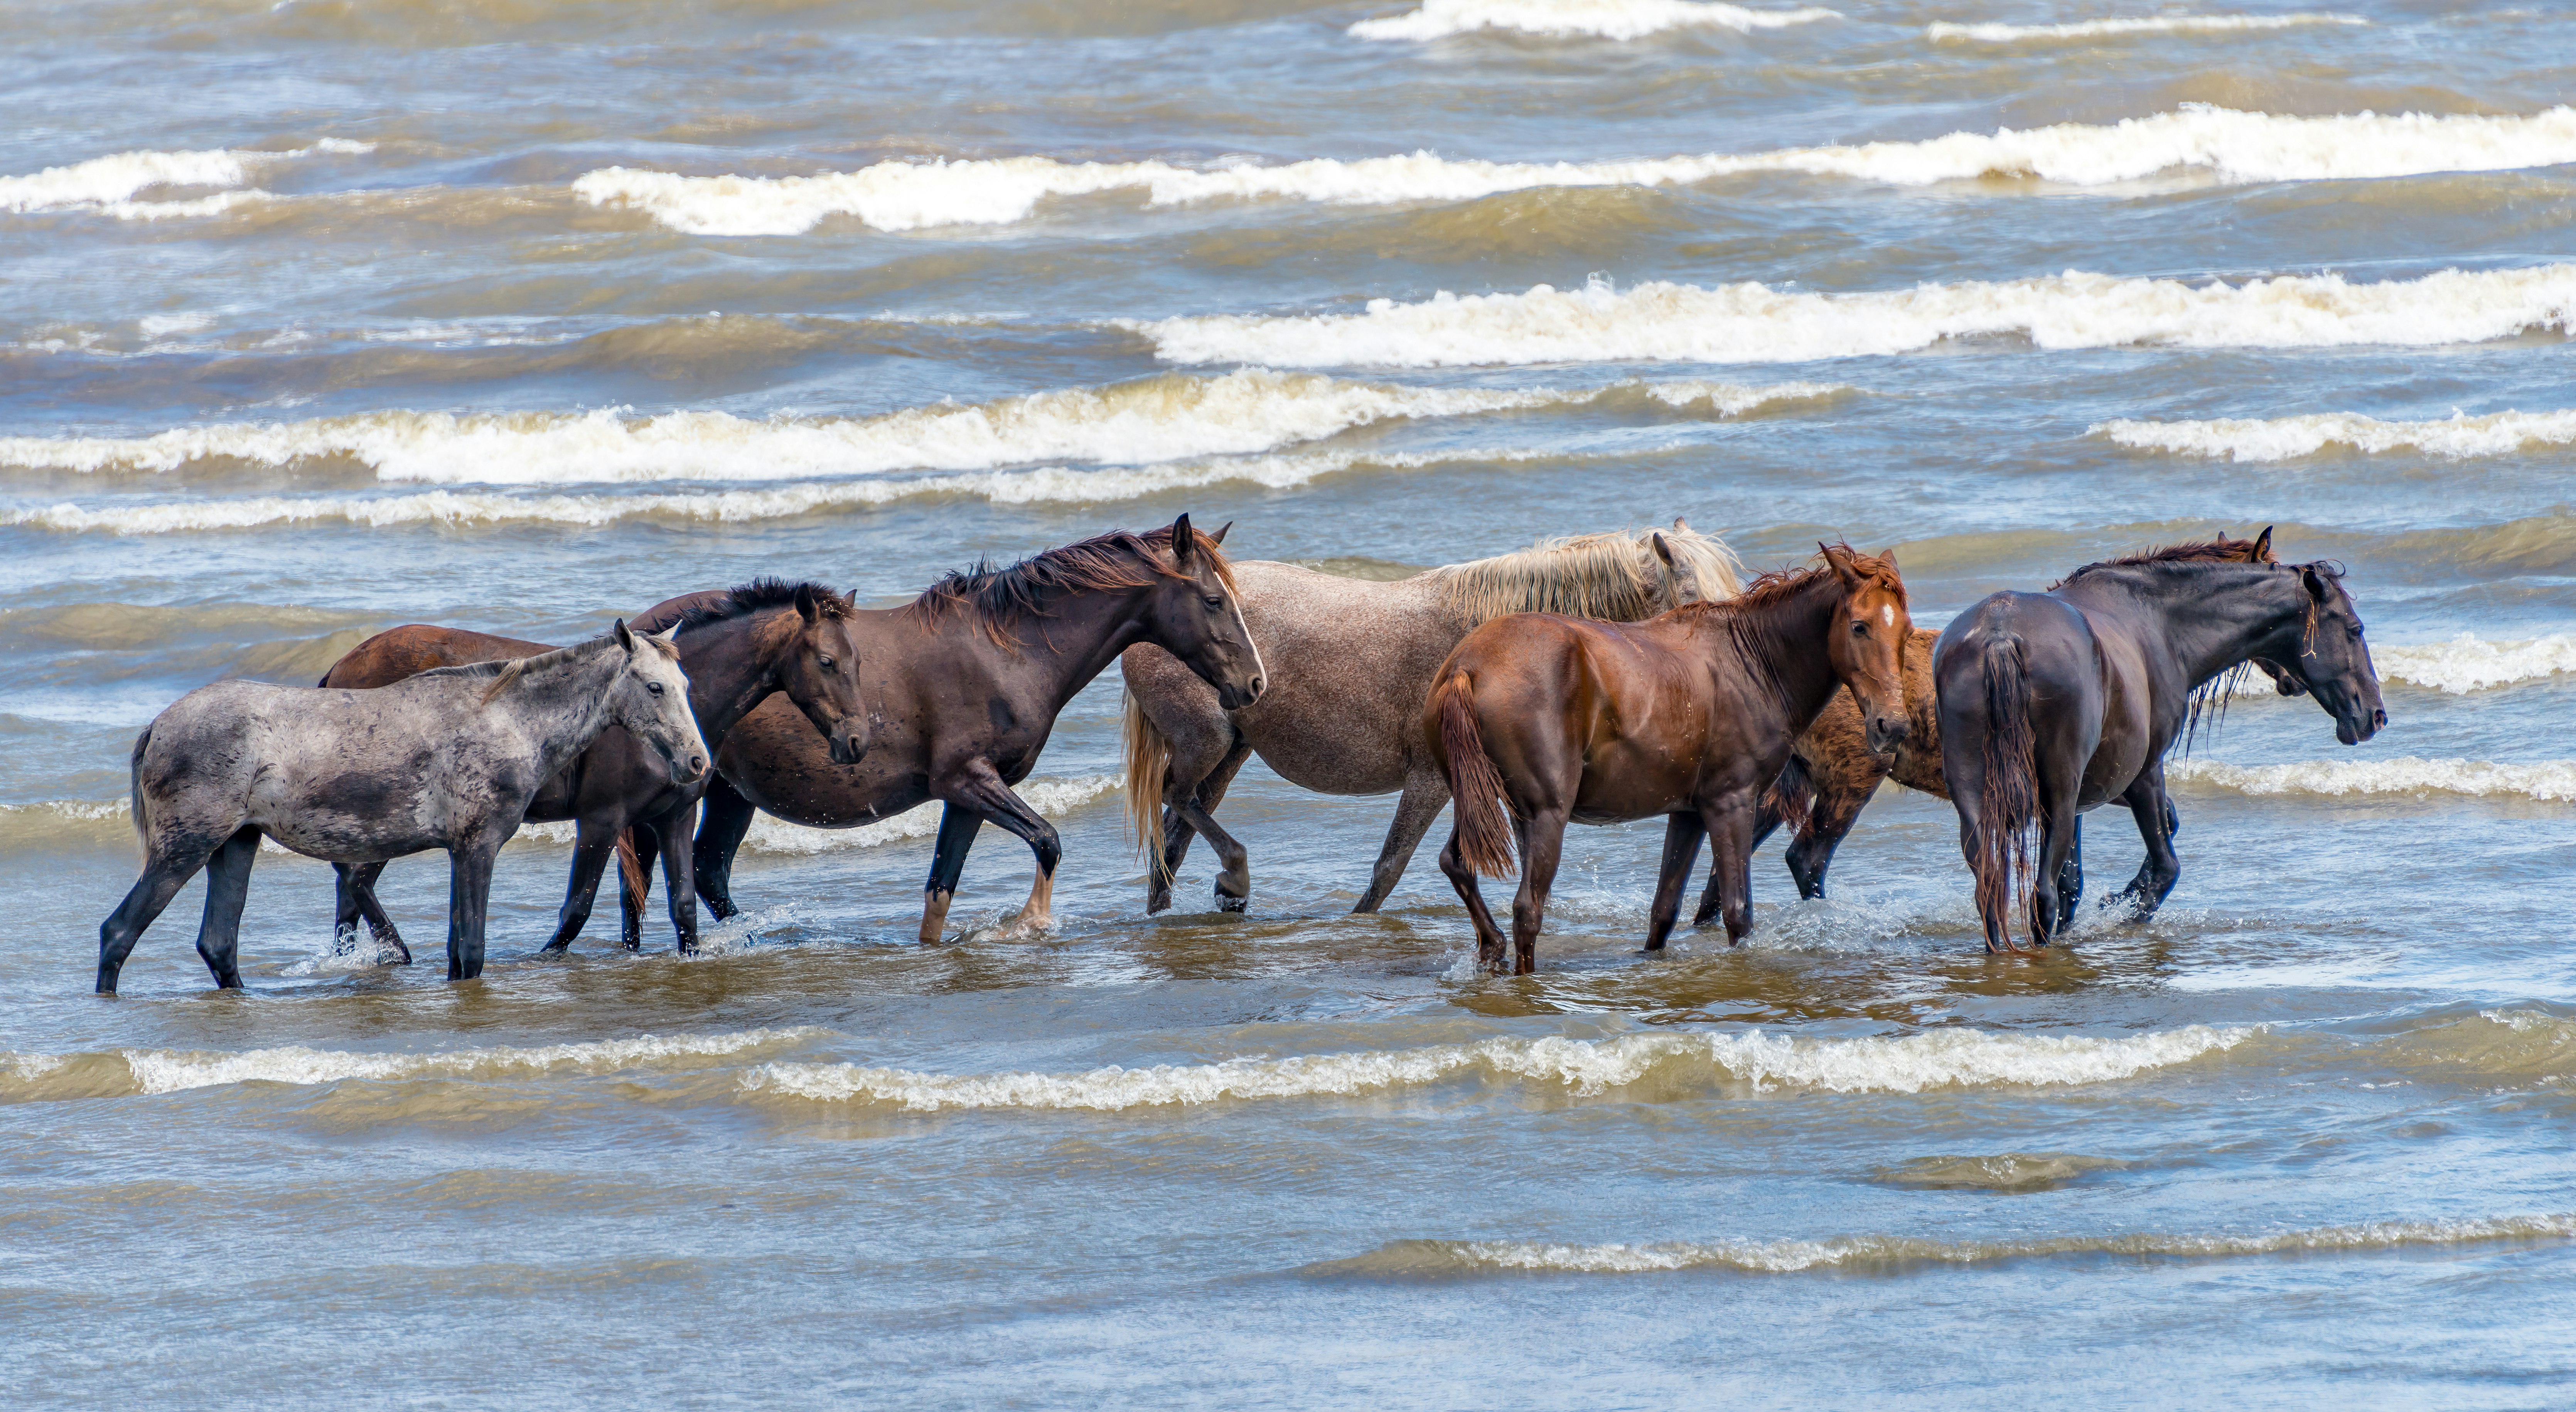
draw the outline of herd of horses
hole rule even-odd
[[[1566,826],[1666,818],[1665,846],[1645,947],[1664,946],[1704,842],[1715,856],[1696,922],[1720,918],[1733,944],[1750,932],[1750,853],[1782,824],[1797,831],[1787,859],[1802,896],[1820,897],[1834,848],[1885,778],[1951,800],[1990,951],[2016,951],[2015,910],[2038,948],[2069,927],[2082,892],[2078,816],[2116,798],[2134,813],[2148,857],[2112,902],[2151,916],[2179,877],[2163,760],[2249,666],[2326,710],[2347,745],[2386,723],[2359,616],[2333,563],[2280,563],[2270,540],[2219,537],[2086,565],[2044,591],[1994,593],[1936,634],[1913,627],[1895,558],[1821,543],[1817,560],[1745,581],[1733,553],[1687,525],[1546,540],[1529,551],[1382,580],[1228,557],[1184,515],[1164,529],[1110,532],[1010,564],[953,572],[901,607],[868,610],[825,586],[769,580],[674,598],[569,648],[419,624],[387,630],[350,651],[312,688],[227,680],[188,694],[152,721],[132,749],[132,817],[146,855],[141,877],[101,929],[97,991],[110,994],[138,937],[201,868],[210,874],[198,947],[219,987],[239,987],[236,934],[261,836],[336,866],[340,944],[367,927],[383,953],[412,958],[373,888],[388,859],[437,848],[451,856],[449,979],[479,976],[494,856],[524,820],[576,823],[571,879],[549,952],[580,934],[610,858],[620,860],[624,944],[635,949],[656,862],[681,952],[697,948],[697,904],[733,916],[731,861],[758,811],[813,828],[852,828],[938,800],[943,806],[918,935],[939,941],[969,847],[987,821],[1028,843],[1037,872],[1012,931],[1046,930],[1061,847],[1054,827],[1018,796],[1062,709],[1115,660],[1125,675],[1126,794],[1156,913],[1196,836],[1218,853],[1217,905],[1240,912],[1251,893],[1247,851],[1215,818],[1230,782],[1254,753],[1287,781],[1325,794],[1401,794],[1358,912],[1381,906],[1444,805],[1455,813],[1439,862],[1473,919],[1481,967],[1530,973]],[[1508,937],[1483,900],[1479,879],[1519,875]]]

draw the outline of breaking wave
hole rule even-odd
[[[1699,0],[1424,0],[1421,8],[1399,15],[1366,20],[1351,25],[1346,33],[1359,39],[1385,41],[1426,41],[1490,28],[1551,37],[1594,37],[1625,41],[1680,28],[1717,27],[1744,33],[1839,18],[1837,11],[1810,6],[1784,10],[1752,9],[1726,3],[1703,3]]]
[[[1973,1264],[2064,1255],[2199,1257],[2359,1251],[2504,1240],[2558,1239],[2576,1235],[2576,1214],[2541,1214],[2505,1217],[2390,1221],[2242,1234],[2134,1234],[1952,1242],[1890,1235],[1841,1236],[1817,1240],[1754,1240],[1586,1245],[1523,1241],[1398,1241],[1358,1257],[1309,1265],[1296,1273],[1320,1277],[1426,1277],[1518,1273],[1624,1274],[1701,1270],[1784,1273],[1823,1268],[1901,1267],[1928,1264]]]
[[[1713,1088],[1914,1093],[1937,1088],[1995,1085],[2074,1085],[2115,1081],[2233,1047],[2258,1031],[2196,1027],[2120,1038],[2017,1035],[1956,1028],[1894,1038],[1799,1040],[1756,1032],[1630,1036],[1596,1040],[1504,1038],[1391,1052],[1361,1052],[1128,1069],[1112,1066],[1081,1073],[1011,1073],[959,1076],[848,1064],[767,1063],[743,1077],[743,1088],[805,1100],[891,1104],[904,1110],[1022,1108],[1106,1111],[1244,1100],[1352,1096],[1415,1089],[1453,1079],[1482,1078],[1574,1097],[1704,1092]]]
[[[678,1071],[724,1065],[805,1045],[831,1032],[807,1027],[694,1036],[652,1036],[529,1047],[495,1047],[413,1054],[336,1051],[287,1046],[234,1053],[145,1049],[63,1055],[15,1054],[0,1056],[0,1102],[158,1094],[249,1082],[313,1085],[345,1080],[488,1079],[554,1074],[599,1075],[639,1069]]]
[[[2447,270],[2410,280],[2351,283],[2338,274],[2199,283],[2078,273],[2014,281],[1926,284],[1902,291],[1831,294],[1792,292],[1750,282],[1710,288],[1657,281],[1622,290],[1601,279],[1571,291],[1540,285],[1520,294],[1440,295],[1417,304],[1378,299],[1357,315],[1182,317],[1130,324],[1173,363],[1246,362],[1276,365],[1421,367],[1575,361],[1792,361],[1905,353],[1953,339],[2017,336],[2047,350],[2128,346],[2245,347],[2421,346],[2491,340],[2538,329],[2565,329],[2576,316],[2576,264],[2501,270]]]
[[[173,472],[201,463],[236,462],[286,469],[353,462],[389,482],[536,484],[804,479],[910,470],[981,470],[1046,461],[1142,464],[1192,457],[1264,452],[1386,422],[1542,410],[1651,410],[1670,415],[1729,417],[1771,404],[1833,397],[1850,389],[1807,383],[1755,388],[1700,381],[1630,381],[1589,388],[1439,389],[1354,381],[1252,367],[1217,376],[1171,373],[1103,387],[1049,391],[969,405],[941,404],[856,419],[745,419],[714,411],[682,411],[635,419],[610,408],[579,414],[536,412],[493,414],[393,411],[279,424],[236,423],[184,428],[140,438],[0,438],[0,465],[80,472]]]
[[[239,189],[259,166],[317,154],[361,154],[375,150],[372,143],[324,139],[308,147],[279,151],[242,150],[130,151],[19,176],[0,176],[0,213],[92,212],[132,221],[210,215],[246,201],[268,199],[269,192]],[[182,200],[136,201],[138,193],[159,188],[186,189],[222,188],[217,194]]]
[[[1925,27],[1925,37],[1936,43],[2004,44],[2075,41],[2145,35],[2241,33],[2320,25],[2368,26],[2369,20],[2359,16],[2332,13],[2297,13],[2277,16],[2171,15],[2141,18],[2107,19],[2040,25],[1937,22]]]
[[[2355,413],[2327,413],[2271,419],[2214,419],[2170,422],[2118,419],[2095,424],[2087,432],[2132,448],[2251,462],[2285,461],[2313,455],[2332,445],[2370,454],[2409,450],[2448,459],[2504,455],[2576,442],[2576,409],[2536,413],[2509,411],[2472,417],[2456,412],[2449,419],[2390,422]]]
[[[2562,106],[2526,116],[2355,113],[2305,118],[2190,104],[2176,111],[2102,125],[2069,123],[2022,131],[1956,132],[1935,139],[1603,162],[1510,163],[1443,158],[1431,153],[1197,169],[1157,161],[1064,163],[1046,157],[885,162],[850,172],[785,177],[693,176],[616,167],[589,172],[573,182],[572,192],[595,205],[633,207],[678,232],[721,236],[796,235],[832,215],[847,215],[887,233],[959,224],[1009,224],[1027,220],[1042,199],[1139,190],[1150,208],[1217,200],[1285,199],[1343,205],[1467,200],[1530,187],[1673,186],[1746,173],[1789,172],[1912,186],[1999,176],[2081,185],[2120,183],[2179,168],[2203,169],[2231,182],[2355,179],[2552,166],[2576,160],[2576,108]]]
[[[2372,646],[2372,657],[2383,679],[2400,680],[2455,695],[2576,671],[2576,635],[2556,634],[2528,640],[2486,640],[2464,633],[2445,643]]]
[[[2515,798],[2547,802],[2576,801],[2576,761],[2550,761],[2520,764],[2407,756],[2384,760],[2356,761],[2314,761],[2251,767],[2190,760],[2168,764],[2170,779],[2250,795],[2308,795],[2334,797],[2406,796],[2420,799],[2438,795]]]

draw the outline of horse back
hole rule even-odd
[[[412,624],[389,629],[368,639],[337,661],[317,685],[328,688],[370,689],[400,681],[430,669],[529,656],[552,650],[550,645],[457,628]]]

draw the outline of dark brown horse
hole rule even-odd
[[[1476,878],[1512,872],[1509,839],[1516,834],[1524,873],[1513,911],[1516,970],[1529,973],[1567,823],[1607,824],[1667,815],[1664,857],[1645,948],[1664,946],[1704,835],[1712,837],[1721,907],[1731,944],[1750,932],[1749,861],[1761,798],[1780,774],[1794,743],[1838,688],[1848,686],[1861,702],[1868,745],[1891,750],[1907,732],[1897,653],[1912,628],[1896,564],[1839,546],[1822,546],[1824,567],[1766,574],[1735,600],[1687,605],[1642,623],[1620,624],[1535,613],[1496,619],[1468,634],[1441,669],[1421,724],[1454,794],[1456,825],[1439,859],[1475,922],[1482,966],[1501,968],[1504,939],[1481,898]]]
[[[832,758],[856,762],[867,750],[866,719],[858,691],[858,648],[848,629],[852,610],[844,597],[818,585],[763,579],[736,588],[695,593],[667,601],[633,620],[636,628],[659,632],[678,627],[676,642],[689,684],[689,705],[711,751],[743,716],[776,693],[783,693],[826,740]],[[613,726],[539,789],[524,815],[529,821],[577,821],[576,849],[558,928],[545,950],[560,951],[578,935],[588,918],[605,862],[630,826],[667,843],[660,853],[671,876],[670,909],[680,951],[694,951],[698,928],[687,838],[705,779],[676,785],[627,732]],[[539,644],[460,629],[408,624],[371,637],[335,664],[320,686],[376,688],[431,668],[519,657],[550,650]],[[363,916],[380,945],[390,945],[409,963],[409,952],[373,893],[385,863],[339,864],[338,926],[345,945]],[[640,888],[629,877],[624,942],[632,950],[640,945]]]
[[[1010,788],[1030,774],[1063,706],[1132,644],[1151,643],[1170,653],[1215,689],[1227,710],[1250,704],[1263,690],[1263,666],[1234,599],[1232,572],[1214,537],[1193,530],[1185,514],[1168,527],[1143,533],[1115,532],[1041,553],[1015,566],[953,573],[902,608],[855,612],[851,627],[865,646],[874,738],[868,758],[855,768],[830,761],[811,726],[774,705],[749,714],[717,750],[721,780],[710,788],[696,847],[697,885],[719,918],[736,912],[729,886],[730,864],[757,808],[809,827],[846,828],[895,815],[935,798],[945,803],[919,934],[924,943],[938,940],[970,845],[983,822],[994,822],[1030,844],[1038,874],[1016,926],[1039,930],[1051,924],[1051,882],[1062,851],[1055,829]]]
[[[1877,754],[1868,748],[1860,715],[1848,693],[1837,693],[1795,746],[1773,796],[1766,796],[1756,846],[1788,818],[1802,818],[1784,858],[1803,899],[1821,898],[1834,853],[1884,779],[1946,801],[1951,797],[1942,772],[1936,696],[1930,665],[1937,632],[1916,628],[1903,648],[1903,676],[1910,728],[1906,738],[1892,754]],[[2250,563],[2277,562],[2271,551],[2271,527],[2251,541],[2221,535],[2210,542],[2214,549]],[[2069,914],[2082,893],[2080,824],[2060,877],[2060,904]],[[1715,916],[1720,900],[1713,872],[1694,921],[1703,926]],[[2258,659],[2255,664],[2272,677],[2283,696],[2303,690],[2279,667]]]
[[[2117,798],[2130,807],[2148,852],[2137,876],[2118,896],[2141,919],[2154,913],[2180,876],[2172,842],[2177,823],[2164,781],[2164,755],[2193,729],[2201,710],[2249,661],[2267,663],[2286,694],[2308,693],[2335,719],[2342,744],[2365,741],[2387,721],[2359,616],[2333,564],[2250,563],[2225,541],[2183,545],[2086,566],[2043,593],[2002,592],[1979,602],[1943,631],[1933,652],[1943,770],[1957,812],[1989,951],[2022,949],[2010,937],[2012,905],[2023,904],[2035,944],[2043,946],[2072,913],[2057,880],[2071,849],[2078,814]],[[2016,895],[2017,874],[2036,882]]]

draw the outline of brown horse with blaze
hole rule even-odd
[[[1547,614],[1522,614],[1490,621],[1461,641],[1441,669],[1421,725],[1454,795],[1456,824],[1439,860],[1476,923],[1480,965],[1501,969],[1504,938],[1481,897],[1476,878],[1513,873],[1509,836],[1516,833],[1524,870],[1513,913],[1517,972],[1529,973],[1567,823],[1612,824],[1665,814],[1668,829],[1646,950],[1659,950],[1669,936],[1703,836],[1714,836],[1716,879],[1729,940],[1739,944],[1750,930],[1749,861],[1763,797],[1788,760],[1793,741],[1845,685],[1858,701],[1872,750],[1891,751],[1909,730],[1898,653],[1912,631],[1906,593],[1892,556],[1871,557],[1843,545],[1821,545],[1822,566],[1766,574],[1734,600],[1690,604],[1641,623],[1611,623]]]

